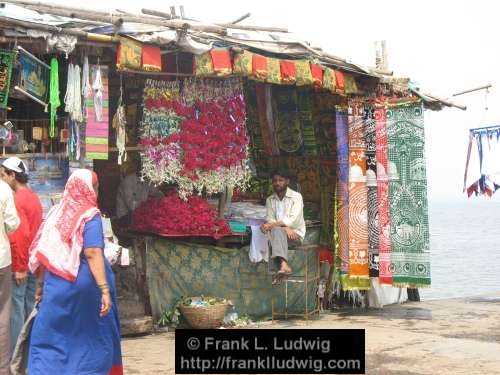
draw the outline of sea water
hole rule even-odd
[[[422,300],[475,296],[500,292],[500,200],[481,197],[472,197],[467,200],[462,200],[455,202],[437,202],[429,201],[430,238],[431,260],[431,276],[432,288],[420,289],[420,295]]]

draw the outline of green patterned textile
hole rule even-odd
[[[430,258],[427,189],[424,147],[424,129],[423,106],[419,104],[411,106],[386,110],[389,145],[389,164],[388,168],[389,182],[389,192],[391,227],[392,264],[393,272],[393,286],[416,288],[430,286]]]
[[[319,177],[321,200],[321,217],[322,229],[320,245],[333,250],[335,248],[334,235],[333,236],[335,218],[334,199],[336,180],[336,145],[335,110],[335,96],[327,92],[320,92],[312,94],[312,117],[318,152],[319,159]]]
[[[262,263],[254,264],[250,262],[248,254],[248,246],[240,249],[230,249],[213,246],[172,241],[164,238],[144,238],[147,242],[146,260],[147,278],[149,294],[153,316],[156,320],[164,311],[172,309],[176,302],[183,296],[213,296],[227,298],[233,302],[235,310],[239,315],[247,314],[253,318],[263,318],[271,316],[272,277],[268,270],[268,263]],[[288,312],[302,312],[305,306],[304,289],[301,283],[288,283]],[[314,265],[313,259],[318,259],[318,251],[306,253],[290,250],[289,255],[289,261],[293,270],[299,270],[303,268],[306,254],[311,257],[308,265]],[[307,302],[309,309],[314,308],[316,301],[316,285],[310,288]],[[277,298],[276,309],[284,310],[284,299]]]
[[[318,152],[318,147],[315,134],[315,130],[313,124],[313,120],[312,113],[313,109],[312,104],[312,90],[307,88],[297,88],[297,98],[299,113],[299,117],[301,122],[302,128],[302,132],[304,140],[304,156],[316,156]]]
[[[264,143],[259,120],[259,116],[257,106],[256,90],[254,81],[247,80],[244,86],[247,121],[247,130],[251,141],[250,144],[250,152],[254,160],[264,156]]]

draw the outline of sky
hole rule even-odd
[[[389,0],[357,0],[339,1],[311,0],[304,2],[258,0],[246,1],[224,1],[220,0],[171,2],[152,0],[131,1],[103,0],[88,0],[84,1],[67,0],[52,2],[71,6],[107,10],[116,9],[139,12],[141,7],[168,12],[170,6],[184,5],[186,17],[209,22],[229,22],[248,12],[252,15],[241,24],[288,28],[295,35],[326,51],[358,64],[373,66],[375,59],[374,43],[378,40],[386,40],[389,67],[398,77],[409,77],[420,84],[422,90],[467,106],[466,112],[456,108],[446,108],[440,112],[426,111],[425,118],[428,195],[430,202],[447,201],[466,201],[468,197],[462,192],[469,128],[500,124],[499,94],[500,90],[500,45],[498,38],[500,29],[495,2],[484,0],[423,0],[416,2]],[[484,90],[451,98],[454,93],[481,86],[492,83],[488,95]],[[500,192],[492,199],[500,201]]]

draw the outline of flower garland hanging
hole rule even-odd
[[[144,91],[145,96],[142,127],[141,143],[145,148],[143,154],[143,176],[157,185],[164,182],[177,184],[179,196],[184,199],[196,192],[201,193],[203,189],[209,194],[221,192],[227,185],[245,189],[249,174],[247,169],[248,145],[249,140],[246,133],[246,120],[245,105],[241,91],[241,83],[237,89],[222,86],[210,91],[211,80],[202,80],[205,86],[203,96],[214,100],[208,102],[194,101],[191,92],[194,88],[192,83],[185,86],[185,90],[189,89],[190,95],[179,93],[182,101],[178,100],[179,94],[170,87],[164,88],[162,92],[147,86]],[[155,88],[161,85],[150,82]],[[218,93],[225,96],[216,98]]]

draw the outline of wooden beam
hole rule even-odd
[[[168,20],[161,19],[157,17],[143,15],[139,16],[105,12],[49,4],[36,1],[26,0],[9,0],[8,3],[18,4],[22,5],[26,8],[40,12],[55,15],[71,18],[78,18],[84,20],[89,20],[108,23],[109,24],[119,25],[125,22],[132,22],[166,27],[176,29],[181,29],[186,28],[197,31],[207,32],[221,34],[226,34],[226,28],[218,25],[208,24],[204,24],[199,22],[174,19]]]
[[[289,33],[288,29],[284,28],[271,27],[263,26],[258,26],[240,25],[229,23],[217,23],[216,25],[224,28],[228,28],[244,30],[255,31],[276,32]]]
[[[49,32],[55,34],[63,34],[70,35],[85,39],[90,41],[103,42],[119,42],[118,38],[106,35],[97,34],[91,33],[86,32],[82,30],[73,28],[63,28],[56,26],[18,20],[7,17],[0,16],[0,20],[2,24],[30,29],[39,30]]]
[[[168,20],[172,19],[172,15],[169,13],[167,13],[155,10],[144,8],[143,9],[142,7],[141,12],[147,15],[150,15],[160,17]]]

